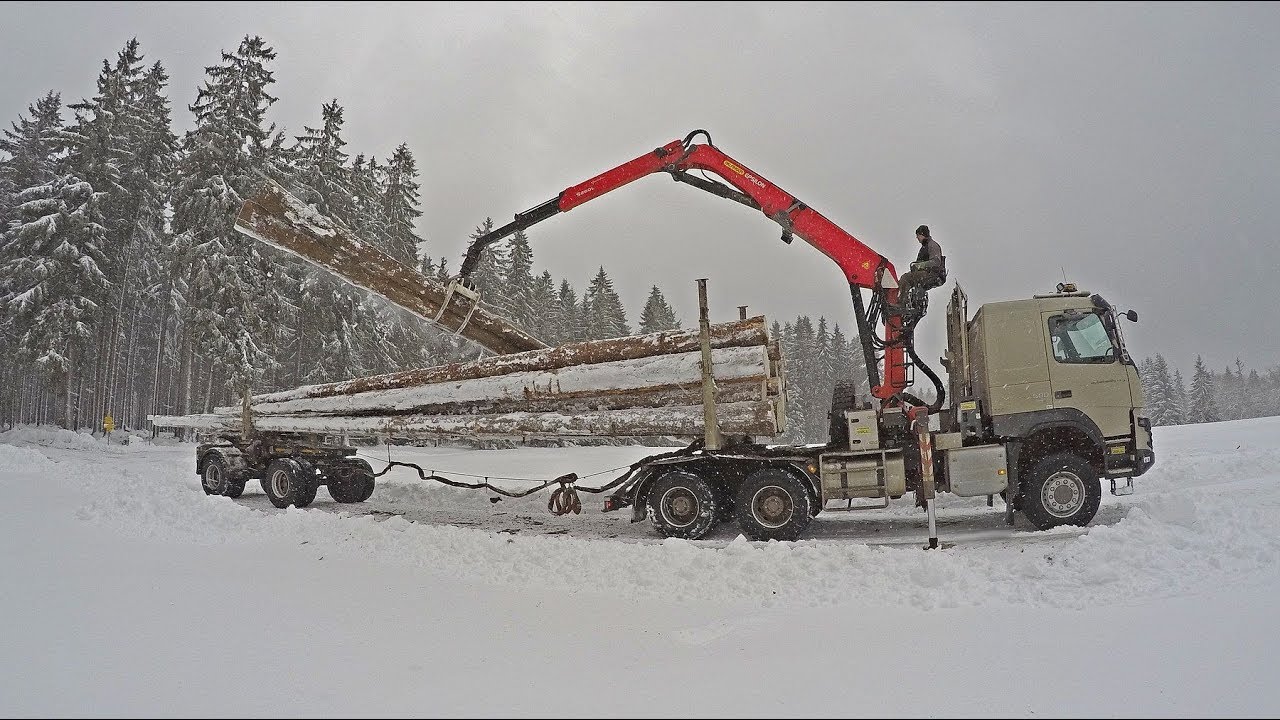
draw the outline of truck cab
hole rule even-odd
[[[1103,298],[1064,283],[1053,293],[1021,300],[987,303],[968,319],[966,295],[958,285],[954,289],[947,310],[948,348],[943,364],[948,369],[952,408],[944,418],[944,429],[959,433],[962,447],[998,443],[1006,446],[1011,487],[1018,489],[1010,508],[1022,506],[1032,489],[1026,486],[1044,457],[1070,454],[1086,462],[1096,477],[1110,479],[1113,492],[1117,492],[1116,480],[1127,479],[1126,487],[1154,464],[1151,430],[1137,368],[1125,345],[1120,319],[1137,320],[1136,312],[1119,313]],[[1061,490],[1060,499],[1074,492],[1092,493],[1079,485]],[[1053,525],[1054,512],[1035,523]],[[1050,511],[1064,509],[1049,496]]]

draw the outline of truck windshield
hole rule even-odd
[[[1106,363],[1114,361],[1117,356],[1117,352],[1101,318],[1096,313],[1087,313],[1079,316],[1069,316],[1061,315],[1050,318],[1049,325],[1055,359],[1064,363]]]

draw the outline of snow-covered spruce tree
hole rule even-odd
[[[807,420],[806,436],[813,442],[819,442],[825,440],[829,432],[828,415],[835,385],[836,349],[832,346],[825,316],[820,316],[813,342],[813,365],[811,374],[806,379],[811,399],[811,413]]]
[[[1253,418],[1260,417],[1265,414],[1265,388],[1262,380],[1256,369],[1251,369],[1245,381],[1246,417]]]
[[[625,316],[624,308],[605,269],[601,266],[597,274],[593,279],[583,299],[584,317],[588,339],[603,339],[630,335],[630,329]]]
[[[498,308],[501,315],[527,331],[531,331],[538,321],[539,312],[536,308],[532,299],[534,282],[533,265],[533,252],[528,239],[523,231],[518,231],[508,241],[503,283],[502,303]]]
[[[1265,411],[1268,416],[1280,415],[1280,366],[1270,368],[1267,372],[1265,399]]]
[[[327,273],[308,268],[296,306],[306,309],[296,316],[298,321],[297,333],[301,346],[300,381],[306,383],[328,382],[369,374],[377,365],[377,318],[372,306],[362,302],[362,293]],[[352,171],[346,166],[348,155],[343,149],[347,143],[342,137],[343,109],[335,99],[321,107],[321,128],[306,127],[288,153],[292,163],[292,186],[322,214],[335,218],[353,228],[359,227],[367,217],[360,217],[361,203],[353,189]],[[365,241],[382,246],[386,237],[363,237]]]
[[[385,180],[382,190],[382,209],[387,225],[387,252],[408,266],[414,266],[423,242],[415,230],[415,223],[421,215],[419,196],[420,185],[417,181],[418,173],[415,160],[407,145],[402,143],[387,161],[383,173]]]
[[[89,180],[103,197],[101,208],[106,229],[103,270],[114,289],[103,301],[105,319],[97,344],[97,365],[89,407],[81,407],[95,418],[107,413],[115,416],[121,428],[141,423],[148,403],[133,401],[152,391],[143,380],[152,370],[151,362],[142,362],[140,344],[159,344],[156,293],[161,284],[160,249],[166,243],[164,214],[176,155],[176,139],[170,127],[169,105],[164,93],[168,78],[160,62],[146,69],[136,38],[119,51],[115,65],[105,63],[97,81],[98,95],[73,106],[76,121],[63,134],[68,150],[67,162],[73,172]]]
[[[24,190],[48,185],[58,178],[62,127],[60,95],[50,92],[28,108],[27,117],[22,116],[0,135],[0,150],[9,156],[0,163],[0,213],[0,237],[5,237],[12,224],[20,220],[20,215],[18,194]],[[0,275],[0,299],[16,292],[16,276]],[[17,254],[15,250],[0,243],[0,262]],[[0,342],[6,336],[0,333]]]
[[[54,179],[58,171],[58,156],[63,144],[60,94],[51,91],[28,107],[27,116],[22,116],[0,135],[0,150],[9,156],[0,163],[0,181],[5,182],[11,194],[29,188],[43,185]],[[4,231],[9,225],[0,222],[0,232]],[[12,220],[14,216],[6,216],[5,220]]]
[[[1220,419],[1225,420],[1239,419],[1242,404],[1241,379],[1234,374],[1231,365],[1225,365],[1221,378],[1215,378],[1215,387],[1217,391],[1217,405]]]
[[[121,184],[129,201],[124,210],[126,219],[131,215],[125,243],[136,267],[123,282],[130,292],[121,314],[127,320],[124,329],[127,340],[122,364],[117,364],[117,403],[124,413],[126,427],[144,424],[146,414],[153,411],[158,391],[162,356],[167,333],[172,285],[166,269],[166,256],[174,240],[168,232],[167,215],[177,159],[178,141],[171,128],[170,106],[166,93],[168,74],[157,60],[131,88],[131,110],[128,122],[130,157],[122,166]]]
[[[357,235],[373,242],[384,252],[428,277],[434,277],[434,267],[429,256],[419,259],[419,239],[414,230],[414,222],[419,215],[417,172],[406,146],[401,145],[386,166],[379,165],[376,158],[357,157],[352,166],[352,187],[357,206]],[[361,301],[366,307],[363,316],[372,320],[372,326],[366,333],[373,353],[366,363],[372,372],[382,373],[431,365],[434,359],[429,326],[418,317],[375,296],[367,295]]]
[[[338,218],[349,225],[353,225],[355,204],[351,186],[350,170],[345,166],[349,155],[342,149],[348,143],[341,137],[344,110],[335,99],[321,107],[321,128],[304,127],[304,133],[296,137],[296,142],[289,152],[293,167],[293,179],[296,186],[303,190],[304,199],[325,215]]]
[[[1204,364],[1202,358],[1198,355],[1195,362],[1193,373],[1189,405],[1189,422],[1195,423],[1214,422],[1220,419],[1216,405],[1214,382],[1212,374]]]
[[[101,199],[87,182],[68,174],[39,186],[27,188],[16,195],[16,213],[0,243],[0,278],[5,278],[5,292],[0,297],[0,324],[13,337],[17,355],[34,364],[48,378],[52,392],[57,423],[64,428],[73,428],[72,382],[85,360],[100,321],[101,298],[109,283],[100,268],[104,260],[101,248],[107,234],[98,205]]]
[[[1162,355],[1157,354],[1151,365],[1150,372],[1151,378],[1148,384],[1150,394],[1146,394],[1147,410],[1150,415],[1153,425],[1166,425],[1173,424],[1172,420],[1174,415],[1173,406],[1172,383],[1167,362]]]
[[[21,258],[23,253],[17,247],[6,245],[12,225],[21,220],[19,193],[28,189],[48,185],[58,178],[62,144],[61,100],[57,93],[49,92],[28,108],[28,112],[0,134],[0,151],[8,156],[0,162],[0,268]],[[16,275],[0,272],[0,399],[10,422],[35,422],[38,416],[32,402],[19,403],[19,397],[34,397],[40,374],[30,361],[19,356],[17,316],[4,310],[4,300],[22,291],[25,286]]]
[[[550,341],[559,344],[574,342],[585,339],[585,329],[580,323],[581,315],[580,304],[575,290],[568,279],[562,279],[557,294],[556,302],[553,307],[551,323],[552,331]]]
[[[551,338],[554,332],[554,312],[558,298],[554,281],[550,271],[545,271],[535,279],[530,298],[533,308],[538,309],[532,320],[532,325],[529,329],[534,336],[549,344],[553,342]]]
[[[668,303],[658,286],[653,285],[641,314],[639,332],[643,334],[680,329],[681,324],[674,311]]]
[[[271,141],[275,126],[264,127],[266,111],[275,100],[266,90],[275,80],[266,65],[276,56],[261,37],[246,37],[234,53],[222,52],[222,64],[206,67],[206,81],[190,109],[195,115],[195,127],[185,135],[174,198],[173,228],[180,246],[189,248],[184,281],[188,288],[181,359],[182,381],[178,412],[191,412],[193,393],[199,395],[198,404],[204,411],[253,387],[272,361],[265,344],[271,316],[281,304],[269,260],[264,258],[257,243],[233,231],[233,219],[244,199],[260,185],[258,173],[272,169],[278,144]]]
[[[1168,425],[1180,425],[1187,423],[1188,411],[1188,402],[1187,391],[1184,379],[1179,369],[1175,369],[1170,388],[1172,400]]]
[[[502,308],[506,302],[505,285],[505,271],[509,262],[509,251],[506,241],[501,241],[490,245],[482,252],[478,261],[471,272],[470,281],[479,291],[483,302],[494,308]],[[492,231],[494,226],[493,218],[486,218],[469,236],[472,241]]]
[[[1234,363],[1235,368],[1234,377],[1236,385],[1236,406],[1234,414],[1235,419],[1241,419],[1254,417],[1254,400],[1252,396],[1245,365],[1238,356]]]
[[[391,254],[390,230],[383,206],[385,171],[375,158],[367,158],[362,154],[355,157],[349,170],[351,198],[353,206],[347,224],[362,241],[371,243],[383,252]],[[406,262],[406,258],[396,257],[408,267],[417,267],[417,259]]]
[[[795,324],[789,321],[783,324],[780,338],[786,365],[787,378],[786,429],[783,438],[787,443],[803,443],[806,416],[802,398],[803,381],[801,373],[805,366],[801,350],[797,344]]]
[[[860,402],[869,399],[869,384],[860,346],[856,343],[856,336],[852,342],[845,338],[838,324],[833,324],[830,342],[834,358],[833,377],[834,382],[841,384],[854,383],[857,387],[856,395]]]

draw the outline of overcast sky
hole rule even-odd
[[[1198,352],[1217,371],[1237,357],[1262,370],[1280,361],[1280,4],[1147,4],[357,3],[14,3],[0,7],[0,121],[7,125],[50,88],[71,102],[93,95],[95,74],[132,36],[169,70],[176,131],[186,131],[204,70],[248,34],[262,35],[277,52],[272,119],[293,135],[319,123],[320,104],[336,98],[343,107],[348,151],[386,157],[404,141],[419,160],[425,213],[418,226],[431,256],[447,255],[456,270],[469,233],[488,215],[498,224],[586,179],[700,127],[710,131],[716,146],[827,216],[904,270],[916,252],[913,228],[928,223],[948,258],[949,283],[931,293],[931,313],[918,332],[924,359],[938,358],[945,333],[942,310],[956,280],[977,305],[1049,291],[1065,277],[1142,316],[1126,332],[1137,357],[1162,353],[1187,375]],[[803,313],[853,325],[848,289],[837,266],[806,243],[781,244],[778,226],[761,215],[656,174],[531,229],[537,264],[582,289],[603,263],[635,318],[652,283],[659,284],[688,326],[696,320],[696,278],[708,277],[713,321],[734,318],[738,304],[782,321]]]

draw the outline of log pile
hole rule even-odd
[[[696,437],[703,435],[702,378],[698,331],[685,330],[578,343],[467,362],[332,383],[255,396],[250,401],[253,428],[261,431],[363,434],[397,437],[588,437],[665,436]],[[712,370],[716,385],[717,420],[723,433],[773,438],[784,430],[785,384],[780,349],[768,336],[763,316],[710,327]],[[241,408],[226,407],[207,415],[152,418],[155,426],[239,430]]]
[[[475,295],[454,283],[446,287],[391,258],[269,180],[262,190],[244,203],[234,223],[237,231],[298,256],[496,354],[491,358],[294,389],[250,398],[250,428],[258,431],[415,437],[550,437],[703,436],[705,424],[701,346],[697,329],[576,343],[550,348],[483,306]],[[758,317],[709,327],[717,422],[722,434],[771,438],[784,431],[785,386],[780,348],[768,336],[764,318]],[[212,414],[148,417],[154,426],[240,431],[244,416],[242,408],[216,408]]]

